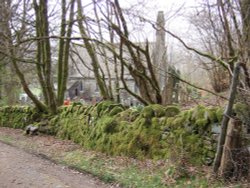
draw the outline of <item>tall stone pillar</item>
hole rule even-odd
[[[167,67],[167,58],[165,42],[165,33],[164,29],[165,25],[165,20],[163,11],[159,11],[157,16],[156,29],[156,41],[154,46],[153,57],[153,61],[155,68],[155,70],[159,84],[161,90],[163,90],[167,80],[167,73],[166,75]]]

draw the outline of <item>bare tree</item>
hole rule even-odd
[[[82,36],[83,40],[89,55],[91,59],[91,64],[93,68],[94,75],[100,90],[101,95],[104,99],[109,100],[107,99],[112,99],[112,97],[109,92],[108,89],[108,88],[101,74],[101,69],[99,63],[98,57],[97,57],[95,45],[92,43],[91,43],[89,39],[92,36],[89,36],[85,25],[84,24],[85,16],[84,16],[82,7],[81,0],[79,0],[77,1],[78,7],[78,24],[81,36]]]
[[[6,1],[7,10],[9,10],[8,15],[6,15],[5,26],[6,30],[5,35],[5,49],[1,50],[1,53],[10,59],[13,67],[22,84],[23,89],[34,103],[39,110],[44,111],[48,111],[55,114],[58,106],[62,105],[66,88],[68,67],[69,52],[74,16],[74,7],[75,1],[73,0],[67,3],[66,1],[62,1],[62,10],[61,18],[62,22],[61,27],[61,33],[56,36],[52,36],[52,33],[57,31],[52,31],[50,25],[50,19],[48,1],[41,1],[33,0],[33,2],[23,0],[25,1],[19,1],[15,6],[11,4],[11,1]],[[45,104],[33,94],[29,87],[30,83],[29,78],[25,77],[24,72],[22,68],[22,64],[26,65],[31,64],[40,84],[43,94]],[[58,61],[56,63],[58,66],[58,93],[56,96],[53,78],[54,74],[53,67],[54,62],[52,56],[55,54],[52,52],[51,41],[54,39],[59,39]],[[15,11],[21,12],[21,19],[14,20],[12,12],[12,7],[18,7]],[[66,11],[66,6],[70,7],[69,11]],[[23,8],[19,7],[23,4]],[[35,15],[32,15],[34,11]],[[66,17],[67,14],[69,18]]]

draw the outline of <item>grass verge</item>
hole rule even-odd
[[[41,154],[47,158],[57,163],[60,163],[78,170],[78,171],[90,173],[105,182],[115,184],[124,187],[150,188],[177,187],[188,187],[193,188],[197,187],[201,188],[212,187],[220,187],[223,185],[219,182],[212,182],[202,171],[202,173],[197,170],[195,174],[189,170],[191,175],[187,177],[181,177],[177,168],[173,168],[173,166],[166,161],[155,161],[149,160],[141,161],[126,157],[111,157],[98,152],[88,151],[79,148],[68,151],[57,149],[53,149],[54,146],[48,149],[45,142],[44,137],[41,140],[39,136],[33,137],[28,137],[20,133],[17,138],[15,134],[10,135],[0,133],[0,139],[1,141],[33,153],[38,155]],[[51,137],[48,140],[55,139],[53,142],[58,143],[61,141]]]

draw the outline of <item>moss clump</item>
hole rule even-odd
[[[128,109],[126,110],[125,110],[120,113],[119,114],[118,119],[122,121],[127,121],[128,122],[132,121],[130,117],[132,112],[134,111],[132,109]]]
[[[204,118],[202,119],[197,119],[195,122],[196,125],[204,128],[208,123],[208,120]]]
[[[43,118],[44,115],[39,113],[36,109],[31,107],[15,106],[9,107],[11,106],[6,106],[4,107],[0,107],[0,126],[6,127],[19,128],[24,129],[27,125],[31,124],[35,124],[33,123],[39,121]]]
[[[96,107],[97,116],[99,117],[110,112],[114,107],[121,106],[119,107],[123,108],[123,106],[119,104],[117,104],[112,101],[103,101],[99,103],[98,103]]]
[[[200,105],[196,106],[193,110],[193,111],[192,115],[191,120],[202,119],[204,118],[205,110],[206,110],[204,106]]]
[[[109,113],[110,116],[112,116],[116,115],[121,112],[124,111],[124,110],[125,109],[120,106],[116,106],[112,109],[111,110]]]
[[[151,104],[151,108],[152,108],[154,112],[154,116],[157,117],[161,117],[165,116],[166,113],[164,107],[161,105],[157,104],[153,104],[152,106]]]
[[[104,132],[102,133],[112,134],[118,131],[118,123],[114,117],[107,116],[103,116],[98,122],[96,126],[100,126],[101,128],[101,132],[99,133],[101,133]]]
[[[218,122],[221,122],[223,117],[224,112],[222,108],[218,108],[215,112],[216,112],[216,117]]]
[[[250,125],[250,106],[247,104],[239,103],[239,102],[235,104],[233,110],[234,108],[234,111],[236,115],[241,121],[247,125]]]
[[[146,118],[150,118],[154,117],[154,111],[152,107],[153,106],[148,106],[144,107],[141,113],[142,117]]]
[[[173,117],[180,113],[180,109],[176,106],[169,106],[165,107],[161,105],[157,104],[154,104],[144,107],[141,113],[143,117],[149,117],[147,118],[157,117],[159,118],[164,116],[169,117]]]
[[[167,106],[165,109],[165,115],[168,117],[173,117],[179,114],[180,112],[180,111],[179,107],[175,106]]]
[[[167,118],[165,121],[165,126],[163,127],[164,133],[161,138],[166,141],[169,148],[173,148],[169,150],[177,150],[175,151],[182,150],[179,152],[185,152],[185,156],[189,158],[190,161],[199,163],[203,163],[208,164],[208,161],[212,162],[215,152],[215,140],[213,140],[211,131],[212,129],[212,125],[216,123],[217,125],[221,120],[217,118],[217,114],[221,115],[222,108],[210,108],[212,107],[207,108],[200,105],[192,109],[180,112],[180,113],[173,117]]]
[[[206,109],[204,114],[204,118],[210,121],[211,122],[218,122],[217,116],[216,113],[217,108],[210,108]]]

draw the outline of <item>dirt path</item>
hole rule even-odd
[[[1,142],[0,143],[0,187],[3,188],[96,188],[109,187],[92,178],[91,176],[74,171],[67,168],[63,166],[57,165],[51,162],[31,154],[27,153],[22,150],[12,146],[7,145]]]

